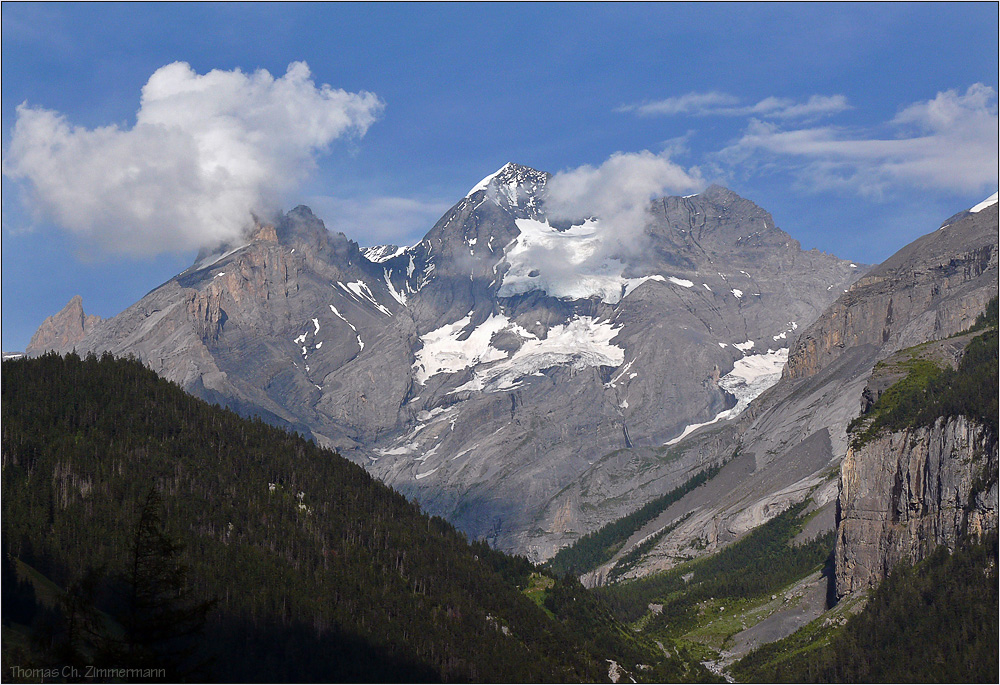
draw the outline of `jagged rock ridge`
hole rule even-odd
[[[51,349],[62,350],[68,350],[84,339],[89,332],[101,321],[101,317],[94,315],[86,315],[83,309],[81,296],[75,294],[61,311],[45,319],[41,325],[32,337],[26,349],[26,354],[37,355]]]

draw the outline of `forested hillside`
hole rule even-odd
[[[995,536],[982,544],[968,544],[951,554],[943,546],[917,566],[900,566],[874,592],[864,610],[839,630],[828,631],[813,625],[780,641],[762,647],[745,657],[731,669],[740,682],[965,682],[988,683],[998,682],[997,541]]]
[[[369,476],[363,469],[300,437],[194,399],[132,360],[51,355],[4,363],[2,380],[3,438],[4,655],[34,666],[100,663],[132,653],[145,634],[145,664],[171,663],[173,677],[238,681],[606,681],[611,659],[639,679],[676,680],[710,677],[700,665],[687,666],[633,635],[575,581],[541,577],[525,559],[501,555],[482,543],[471,544],[446,521],[420,513],[419,507]],[[155,608],[170,619],[153,638],[136,607],[137,588],[152,584],[151,596],[171,595]],[[540,579],[542,591],[531,598],[523,590]],[[34,585],[7,580],[16,566],[20,580],[34,579]],[[51,589],[47,602],[34,597],[43,587]],[[135,573],[140,558],[149,571]]]

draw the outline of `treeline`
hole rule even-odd
[[[986,330],[970,341],[964,351],[957,370],[949,367],[942,368],[927,360],[914,360],[905,363],[908,375],[886,390],[867,413],[853,420],[849,427],[852,437],[852,445],[857,449],[883,432],[933,425],[941,417],[966,416],[989,428],[997,436],[1000,411],[998,403],[998,348],[997,309],[998,301],[995,296],[970,330]]]
[[[944,545],[916,566],[900,565],[874,591],[864,609],[833,636],[828,645],[807,649],[796,634],[756,649],[732,667],[732,674],[742,682],[946,682],[995,683],[999,681],[998,653],[1000,614],[998,610],[997,538],[995,534],[982,544],[963,544],[951,555]]]
[[[598,681],[607,678],[607,659],[616,659],[641,679],[634,660],[653,665],[659,651],[632,638],[612,619],[597,645],[568,612],[552,619],[520,591],[534,569],[527,559],[507,556],[466,539],[444,520],[421,513],[418,506],[371,477],[362,468],[298,436],[195,399],[134,361],[51,355],[2,363],[3,474],[2,479],[3,552],[65,591],[90,576],[92,608],[109,619],[113,632],[123,625],[127,575],[139,525],[151,489],[162,499],[163,532],[176,548],[176,568],[184,569],[185,591],[196,602],[215,602],[200,633],[210,679],[226,681]],[[61,663],[51,640],[48,646],[35,643],[24,657],[38,666]],[[32,606],[26,593],[18,591],[23,606]],[[65,610],[51,621],[70,620]]]
[[[635,511],[579,538],[571,545],[562,549],[545,565],[557,574],[567,574],[580,575],[596,568],[612,559],[635,532],[658,516],[672,504],[693,490],[715,477],[724,464],[710,467],[694,476],[682,485],[654,499]]]
[[[800,545],[792,545],[793,538],[800,533],[805,519],[803,513],[808,504],[807,500],[794,506],[713,555],[687,563],[663,573],[640,579],[599,588],[595,591],[609,606],[618,620],[631,623],[646,614],[650,603],[662,604],[662,611],[651,618],[645,629],[648,633],[674,636],[682,634],[696,625],[699,605],[706,600],[747,599],[763,597],[816,570],[824,567],[831,558],[834,545],[834,533],[830,532]]]
[[[671,524],[650,535],[619,558],[608,573],[608,582],[613,583],[636,565],[665,537],[670,534],[681,524],[689,518],[692,512],[689,512]]]

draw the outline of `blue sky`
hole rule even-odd
[[[2,346],[5,351],[22,349],[41,320],[81,293],[87,312],[111,317],[190,264],[202,233],[212,232],[218,206],[237,207],[247,197],[284,206],[308,203],[329,225],[363,244],[415,241],[477,181],[510,160],[555,173],[603,165],[616,153],[659,160],[661,190],[719,181],[772,212],[778,224],[804,245],[872,264],[997,190],[997,3],[755,4],[178,4],[2,4],[2,135],[4,160],[2,246]],[[255,176],[239,179],[244,195],[191,183],[175,138],[140,135],[138,120],[194,129],[205,146],[219,140],[219,129],[201,126],[191,107],[152,106],[156,92],[168,103],[173,86],[203,84],[212,69],[220,74],[196,105],[231,92],[223,140],[267,161]],[[267,103],[286,91],[299,109],[253,117],[241,103]],[[134,168],[145,179],[140,207],[130,186],[107,186],[118,170]],[[337,110],[307,137],[293,117]],[[309,73],[288,69],[295,61],[307,63]],[[145,85],[149,106],[139,103]]]

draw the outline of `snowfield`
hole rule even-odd
[[[710,421],[686,426],[680,435],[664,443],[667,447],[676,444],[699,428],[738,416],[753,400],[780,380],[782,369],[788,357],[788,348],[782,348],[777,350],[769,350],[765,354],[748,355],[736,361],[732,371],[719,379],[719,386],[736,397],[737,403],[734,407],[719,413]]]
[[[521,379],[556,365],[567,365],[578,369],[590,366],[620,366],[624,361],[624,350],[610,342],[620,330],[610,323],[589,317],[577,317],[564,324],[550,327],[545,338],[539,338],[503,315],[494,314],[462,338],[471,322],[469,315],[421,336],[423,346],[417,353],[413,367],[416,381],[422,385],[431,377],[440,373],[451,373],[474,367],[473,378],[452,392],[509,390]],[[521,346],[511,354],[491,346],[494,335],[502,331],[512,332],[521,340]]]

